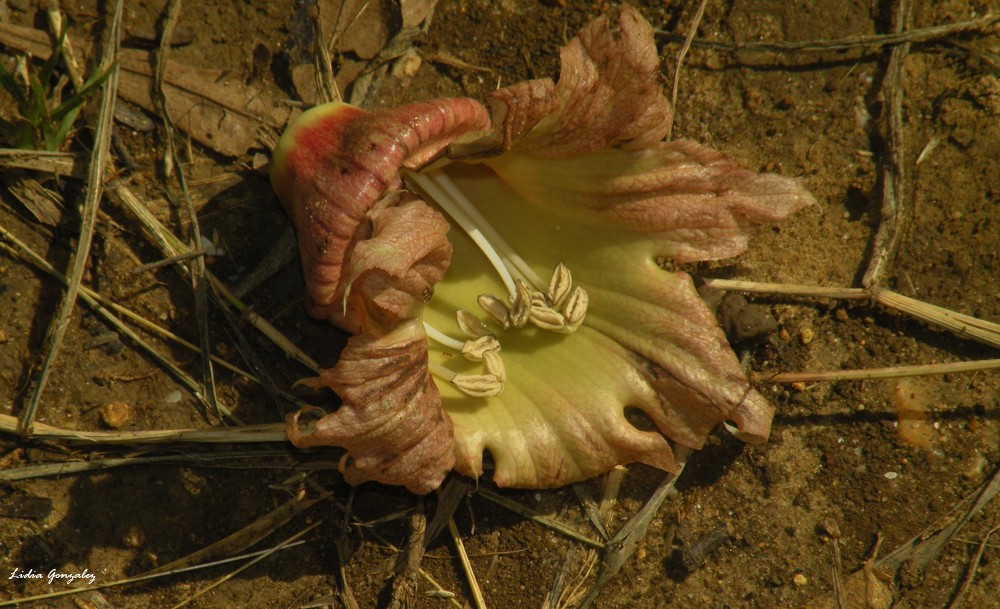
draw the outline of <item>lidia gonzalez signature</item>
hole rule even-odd
[[[85,568],[82,572],[73,573],[69,572],[63,572],[56,569],[52,569],[46,573],[36,571],[32,568],[25,570],[18,568],[14,568],[11,572],[8,578],[9,580],[22,579],[45,579],[50,585],[58,580],[63,581],[68,584],[72,584],[78,581],[85,581],[88,585],[93,584],[96,579],[95,575]]]

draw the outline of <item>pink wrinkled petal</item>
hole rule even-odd
[[[422,201],[406,192],[390,195],[391,204],[373,209],[371,215],[371,236],[356,243],[344,271],[344,297],[346,301],[345,325],[358,328],[361,333],[383,334],[403,319],[417,317],[424,304],[432,296],[434,285],[442,279],[450,261],[452,248],[446,237],[449,227],[448,221]],[[398,198],[408,201],[399,204]]]
[[[660,66],[651,26],[633,7],[626,5],[621,8],[618,33],[612,32],[607,17],[599,17],[586,26],[560,51],[561,67],[555,93],[561,103],[560,109],[542,120],[534,131],[513,146],[512,150],[547,157],[560,157],[585,154],[611,147],[640,149],[665,138],[671,110],[669,103],[662,95],[659,79]]]
[[[373,479],[386,484],[406,486],[413,493],[424,494],[436,489],[454,465],[451,420],[440,408],[440,396],[428,372],[426,339],[422,325],[417,319],[400,324],[391,334],[377,338],[367,335],[351,337],[335,368],[325,370],[310,384],[329,387],[342,398],[343,404],[338,410],[321,418],[310,433],[302,433],[298,424],[299,411],[287,417],[286,428],[290,440],[296,447],[341,446],[348,450],[343,472],[346,481],[354,485]]]
[[[637,152],[611,149],[587,155],[559,158],[548,158],[513,154],[496,157],[485,161],[507,185],[533,204],[563,214],[568,218],[595,226],[634,231],[655,242],[659,255],[683,262],[732,257],[744,251],[756,224],[780,220],[816,201],[798,180],[772,174],[759,174],[745,169],[722,153],[691,141],[681,140],[657,143]]]
[[[343,104],[318,107],[305,114],[287,130],[275,152],[271,178],[278,196],[296,227],[308,297],[307,307],[311,315],[339,325],[346,323],[342,318],[343,273],[354,244],[365,236],[368,211],[389,192],[401,187],[400,168],[424,166],[460,134],[487,129],[489,121],[485,108],[475,100],[458,98],[416,103],[374,114]],[[349,331],[358,331],[355,327],[343,327]]]

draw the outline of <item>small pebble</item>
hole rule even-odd
[[[136,527],[130,527],[123,535],[122,542],[125,547],[133,549],[137,548],[143,545],[144,537],[142,530]]]
[[[808,584],[808,578],[804,574],[800,573],[796,573],[792,579],[793,584],[797,587],[802,587]]]
[[[130,407],[127,403],[121,402],[109,402],[100,407],[100,412],[102,423],[109,428],[114,429],[119,429],[125,425],[130,419]]]
[[[886,479],[893,480],[897,478],[899,474],[896,472],[891,471],[883,474]]]
[[[815,336],[814,330],[810,327],[806,327],[801,330],[799,335],[801,341],[803,345],[807,345],[811,343]]]

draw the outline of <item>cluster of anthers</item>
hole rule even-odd
[[[407,172],[407,178],[445,212],[470,238],[488,259],[508,291],[507,299],[491,294],[479,294],[477,303],[487,317],[504,330],[524,328],[530,324],[542,330],[569,335],[577,330],[586,316],[589,300],[586,290],[580,286],[574,286],[570,270],[560,261],[547,284],[538,275],[511,247],[444,172],[438,170],[425,173]],[[500,394],[507,379],[505,367],[500,355],[501,345],[497,336],[478,316],[461,308],[456,314],[458,327],[465,337],[464,341],[452,337],[424,322],[425,331],[430,340],[461,353],[465,359],[484,364],[481,374],[459,374],[433,361],[429,362],[431,373],[448,382],[465,394],[474,397],[493,397]]]

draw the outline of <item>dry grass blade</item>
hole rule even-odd
[[[298,515],[304,512],[317,503],[327,498],[331,493],[308,499],[295,497],[257,520],[228,536],[184,557],[153,569],[142,575],[153,575],[181,569],[207,561],[212,561],[247,549],[263,539]]]
[[[194,594],[184,601],[173,606],[171,609],[176,609],[186,605],[200,596],[234,577],[248,568],[269,557],[278,551],[288,547],[302,537],[323,523],[325,520],[318,520],[300,531],[290,536],[274,547],[267,550],[262,553],[207,587]]]
[[[466,576],[473,598],[476,609],[486,609],[486,604],[470,561],[459,532],[453,518],[448,520],[448,529],[458,552],[463,571]]]
[[[903,107],[904,91],[902,82],[904,61],[910,49],[911,43],[907,41],[891,48],[881,91],[885,102],[884,139],[886,143],[885,157],[882,163],[882,198],[879,227],[875,236],[870,261],[862,279],[862,284],[867,290],[875,291],[881,287],[895,259],[902,238],[912,222],[912,187],[910,162],[906,157],[906,134],[903,121]],[[908,0],[898,0],[893,18],[895,34],[902,34],[913,26],[913,6]]]
[[[84,79],[79,67],[71,41],[68,36],[63,36],[67,27],[64,23],[59,0],[48,0],[46,8],[46,13],[51,35],[55,41],[62,38],[61,50],[63,61],[74,87],[79,91],[83,87]]]
[[[109,300],[85,286],[81,286],[82,298],[86,304],[103,316],[108,312],[92,306],[91,299],[100,305],[115,312],[145,330],[196,353],[202,353],[197,346],[117,303]],[[15,247],[11,248],[0,240],[0,246],[14,256],[19,258],[65,283],[68,280],[45,260],[2,227],[0,227],[0,237],[10,242]],[[265,380],[219,357],[212,355],[212,361],[226,369],[251,381],[265,386],[268,391],[276,392],[283,399],[299,405],[303,405],[294,395],[265,384]],[[181,380],[188,388],[198,388],[193,380],[186,380],[186,375],[164,357],[160,355],[143,341],[137,339],[137,344]],[[119,329],[123,325],[112,317],[104,317],[110,323]]]
[[[210,443],[241,443],[286,442],[285,423],[275,423],[219,429],[174,429],[131,431],[86,431],[68,430],[42,423],[35,422],[30,438],[37,440],[51,440],[81,442],[94,445],[103,444],[126,444],[135,445],[158,444],[173,442]],[[0,414],[0,433],[15,434],[19,433],[17,418],[9,415]]]
[[[161,365],[207,407],[210,405],[205,402],[199,385],[166,357],[157,351],[113,314],[105,305],[99,295],[84,286],[80,286],[79,297],[89,307],[123,335],[141,348],[153,359]],[[0,241],[0,248],[48,273],[68,285],[69,279],[60,273],[45,260],[4,228],[0,226],[0,238],[13,245]],[[197,351],[197,348],[117,304],[112,303],[108,305],[119,313],[124,314],[147,329],[167,338],[171,337],[181,344]],[[251,379],[251,376],[228,364],[224,364],[229,368]],[[239,422],[228,410],[223,409],[223,414],[233,420]]]
[[[111,192],[119,203],[131,214],[140,221],[144,234],[157,245],[165,256],[171,257],[189,253],[191,250],[159,222],[133,193],[120,180],[115,180],[109,186]],[[231,293],[228,287],[211,273],[207,271],[206,276],[213,289],[220,299],[238,311],[254,327],[268,338],[287,355],[316,372],[320,370],[319,364],[285,337],[272,325],[258,315],[252,312],[248,306]]]
[[[321,7],[317,7],[313,20],[313,26],[315,45],[314,61],[317,83],[317,90],[321,103],[339,102],[343,99],[335,78],[330,50],[336,42],[334,37],[328,46],[323,26],[323,20],[320,15]],[[339,22],[343,8],[343,3],[339,8],[337,21]]]
[[[959,517],[943,528],[931,534],[931,531],[925,531],[916,536],[876,563],[877,568],[896,570],[907,561],[923,571],[940,553],[951,539],[979,512],[1000,493],[1000,469],[997,469],[986,483],[972,495],[974,499],[971,506]]]
[[[557,520],[546,516],[503,496],[484,488],[480,488],[477,492],[478,495],[498,505],[532,520],[558,532],[574,540],[598,549],[603,549],[605,545],[575,531]]]
[[[872,556],[865,564],[864,568],[848,576],[845,586],[853,600],[848,606],[869,609],[888,609],[892,606],[894,575],[905,563],[920,571],[924,571],[946,546],[968,523],[978,513],[1000,493],[1000,469],[970,497],[960,501],[959,506],[971,500],[971,504],[959,517],[949,520],[943,525],[934,525],[921,532],[880,560],[874,560],[878,550],[878,542]],[[802,609],[833,609],[835,601],[832,595],[823,595],[803,605]],[[992,529],[987,537],[991,534],[998,529]]]
[[[675,450],[677,463],[681,466],[676,475],[668,474],[654,491],[647,502],[618,532],[606,545],[601,557],[601,562],[596,581],[578,605],[578,609],[585,609],[591,605],[604,585],[620,570],[628,558],[634,553],[645,534],[648,527],[671,491],[686,462],[691,450],[678,445]]]
[[[28,402],[20,415],[19,432],[24,435],[29,434],[51,370],[55,365],[76,300],[89,254],[98,208],[104,185],[104,171],[110,145],[110,135],[118,83],[118,70],[116,62],[120,46],[123,1],[117,0],[110,32],[111,43],[102,61],[102,71],[111,68],[110,76],[103,84],[100,110],[96,125],[95,144],[90,161],[80,233],[69,276],[69,284],[58,308],[59,312],[50,325],[42,352],[45,356]]]
[[[86,176],[83,157],[70,152],[53,152],[17,149],[0,149],[0,168],[12,168],[35,171],[62,176],[68,176],[81,179]]]
[[[705,40],[693,40],[693,46],[732,52],[746,51],[784,53],[845,51],[860,48],[878,49],[887,46],[900,44],[925,42],[965,33],[988,31],[995,23],[1000,22],[1000,14],[989,12],[981,18],[912,30],[900,33],[848,37],[843,39],[794,42],[755,42],[733,43]],[[684,37],[670,32],[656,31],[657,35],[671,42],[684,42]]]

